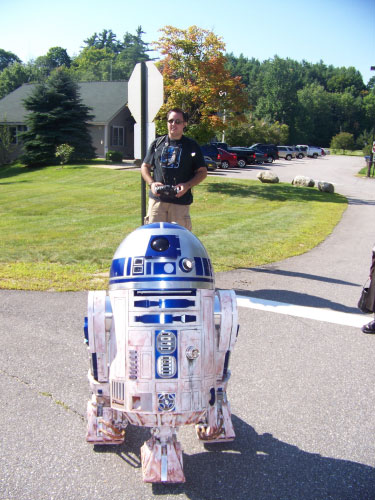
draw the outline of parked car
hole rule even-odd
[[[286,146],[289,148],[294,152],[294,156],[299,159],[301,159],[305,157],[306,155],[306,151],[302,150],[302,148],[295,146]]]
[[[231,153],[221,148],[217,148],[219,153],[218,158],[220,162],[220,167],[224,169],[226,169],[230,167],[236,167],[238,161],[237,154]]]
[[[208,156],[204,156],[205,163],[209,171],[213,171],[217,169],[218,164]]]
[[[279,159],[280,158],[283,158],[287,160],[291,160],[291,159],[296,157],[295,153],[293,148],[289,146],[277,146]]]
[[[218,158],[219,154],[218,148],[215,145],[209,144],[205,144],[201,146],[200,147],[203,155],[209,157],[216,162],[220,161],[219,160]]]
[[[277,146],[273,144],[269,144],[257,143],[251,146],[251,148],[261,151],[267,154],[267,163],[271,163],[276,160],[279,159]]]
[[[250,164],[262,164],[266,162],[268,162],[268,157],[267,153],[258,150],[254,148],[244,148],[248,150],[248,151],[252,151],[255,156],[254,155],[253,160]]]
[[[240,147],[230,147],[227,143],[221,142],[214,142],[210,144],[212,145],[225,150],[229,152],[237,155],[237,162],[238,166],[242,168],[246,166],[246,165],[250,165],[261,161],[260,158],[258,160],[255,150],[250,148]]]
[[[237,166],[238,158],[237,160],[237,155],[227,152],[227,151],[212,144],[205,144],[201,146],[200,145],[203,155],[209,157],[216,162],[219,167],[224,169]]]
[[[297,145],[297,147],[301,147],[306,148],[306,153],[308,157],[317,158],[318,156],[322,156],[322,149],[319,147],[312,146],[306,145]]]
[[[301,159],[307,156],[307,151],[305,150],[301,147],[295,146],[294,148],[296,156],[299,159]]]

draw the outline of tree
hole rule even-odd
[[[166,133],[165,112],[172,107],[182,107],[189,115],[189,123],[188,134],[199,142],[204,142],[223,130],[231,121],[242,118],[247,102],[244,86],[241,82],[239,77],[232,77],[225,66],[226,60],[224,54],[225,45],[213,32],[192,26],[185,30],[179,29],[171,26],[167,26],[159,30],[164,34],[154,44],[164,57],[160,62],[159,66],[164,78],[165,103],[161,109],[157,122],[157,133]]]
[[[358,96],[365,88],[362,77],[359,71],[352,67],[343,67],[339,68],[336,68],[333,74],[327,82],[327,89],[332,92],[338,92],[342,93],[345,92],[349,92],[356,96]]]
[[[364,113],[362,97],[353,95],[354,94],[347,90],[342,93],[335,93],[330,95],[335,96],[336,105],[335,107],[334,114],[337,120],[337,131],[347,131],[357,135],[361,132],[361,123],[363,123]]]
[[[64,67],[69,68],[71,64],[71,60],[65,48],[57,47],[51,47],[45,56],[41,56],[36,59],[34,63],[35,67],[46,77],[55,69],[59,67],[66,66]]]
[[[112,64],[115,59],[115,54],[107,48],[98,48],[93,46],[84,48],[79,55],[74,60],[71,67],[71,73],[74,78],[82,81],[86,80],[99,81],[107,81],[111,80],[111,68]]]
[[[88,131],[87,123],[92,117],[87,106],[83,105],[79,96],[78,86],[71,78],[66,69],[60,68],[55,70],[46,82],[39,84],[31,95],[24,100],[25,108],[30,112],[27,116],[26,122],[28,129],[23,135],[23,140],[25,152],[22,159],[28,166],[43,166],[57,163],[55,154],[57,146],[68,143],[74,150],[71,159],[77,162],[95,157],[95,151],[91,142],[91,137]]]
[[[308,144],[318,144],[328,146],[331,138],[338,131],[336,117],[332,110],[336,101],[323,87],[317,83],[312,83],[307,85],[302,89],[297,92],[298,100],[294,122],[295,126],[295,133],[292,139],[291,143]]]
[[[246,115],[246,121],[229,127],[226,131],[226,139],[229,144],[234,144],[237,146],[243,146],[248,147],[255,143],[260,143],[283,144],[287,143],[289,135],[289,129],[287,125],[276,122],[274,123],[267,122],[266,120],[257,120],[251,115]]]
[[[143,42],[142,38],[143,32],[141,26],[138,26],[135,36],[126,31],[122,42],[118,41],[115,34],[110,30],[105,30],[100,34],[95,33],[85,41],[86,46],[77,57],[73,60],[71,70],[74,77],[80,80],[108,81],[109,80],[128,80],[135,66],[139,62],[146,61],[150,59],[148,55],[148,43]]]
[[[374,130],[373,130],[368,131],[366,130],[361,133],[357,139],[356,144],[359,149],[362,149],[363,154],[366,155],[370,155],[371,153],[373,143],[374,139]]]
[[[340,132],[340,133],[336,135],[332,138],[331,143],[330,145],[331,149],[342,149],[345,155],[345,150],[353,150],[354,148],[355,143],[353,134],[345,132]]]
[[[364,113],[364,121],[365,121],[364,125],[365,129],[371,129],[375,127],[375,91],[368,93],[368,95],[364,96],[362,104]]]
[[[245,86],[248,97],[249,108],[254,110],[259,99],[263,95],[261,81],[260,77],[261,73],[261,63],[256,58],[248,59],[241,54],[238,58],[231,53],[226,55],[226,67],[232,76],[240,77],[242,82]]]
[[[139,26],[136,31],[136,36],[126,32],[121,45],[121,50],[116,57],[113,68],[114,79],[129,79],[134,68],[137,63],[150,60],[150,56],[146,53],[150,51],[149,44],[143,41],[142,36],[145,32],[143,31],[141,26]]]
[[[33,72],[31,65],[25,65],[19,62],[15,62],[4,69],[0,74],[0,99],[2,98],[22,85],[22,84],[30,82],[32,78]]]
[[[372,76],[369,80],[367,84],[367,89],[370,91],[375,91],[375,76]]]
[[[18,57],[18,56],[13,53],[0,48],[0,71],[1,71],[10,65],[16,62],[21,64],[21,60]]]
[[[116,35],[110,30],[104,29],[101,33],[97,34],[96,32],[90,37],[83,42],[88,46],[86,48],[106,49],[110,52],[117,53],[121,51],[122,47],[121,42],[118,41]]]
[[[277,56],[272,60],[265,61],[262,71],[262,77],[263,95],[259,100],[256,109],[256,116],[259,118],[265,118],[282,123],[286,123],[290,126],[292,125],[297,104],[297,92],[301,87],[300,65],[294,61],[289,59],[282,59]]]

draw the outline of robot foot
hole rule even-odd
[[[87,413],[88,422],[87,427],[86,441],[95,445],[113,445],[122,444],[125,439],[125,426],[123,421],[116,419],[117,412],[111,408],[103,406],[97,403],[94,396],[93,399],[88,402]]]
[[[209,408],[206,421],[195,426],[197,435],[200,441],[207,443],[228,442],[235,440],[235,434],[231,418],[229,403],[223,403],[220,408],[215,407]]]
[[[153,436],[149,440],[145,442],[141,449],[142,469],[144,482],[153,483],[181,483],[185,482],[185,477],[183,471],[183,461],[181,444],[176,440],[175,436],[170,432],[169,437],[165,439]]]

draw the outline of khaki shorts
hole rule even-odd
[[[192,225],[190,216],[189,211],[189,205],[181,205],[170,203],[163,202],[149,198],[148,211],[147,215],[144,220],[144,224],[149,224],[155,222],[175,222],[191,231],[192,229]]]

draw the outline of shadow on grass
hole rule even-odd
[[[108,164],[108,162],[102,161],[104,162],[87,161],[74,164],[64,165],[63,168],[60,164],[35,167],[29,167],[18,162],[14,163],[8,165],[0,166],[0,179],[4,179],[34,172],[40,171],[46,168],[54,167],[57,169],[63,170],[74,169],[72,170],[80,169],[84,169],[91,165],[95,165]],[[31,181],[23,181],[26,182],[33,182]]]
[[[0,179],[4,179],[30,173],[30,172],[34,172],[41,171],[49,166],[29,167],[18,162],[14,163],[4,166],[0,166]],[[22,182],[33,182],[28,180]],[[56,168],[59,168],[59,165],[56,165]],[[55,165],[50,165],[53,166]]]
[[[10,164],[12,165],[1,166],[0,169],[0,179],[5,179],[28,173],[33,170],[38,170],[36,169],[31,169],[22,165],[18,164]],[[24,181],[27,182],[29,181]]]
[[[225,182],[207,183],[207,191],[211,193],[222,194],[235,197],[257,197],[265,199],[283,201],[314,201],[331,202],[343,204],[347,203],[347,199],[341,195],[337,194],[324,193],[316,189],[290,186],[286,184],[256,184],[248,185],[240,184],[235,182],[231,183]]]

